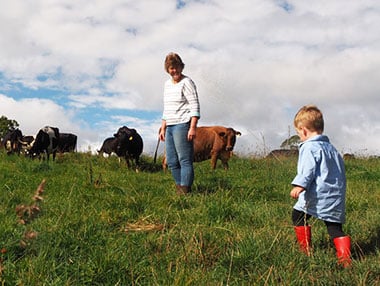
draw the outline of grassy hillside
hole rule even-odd
[[[341,270],[336,264],[335,251],[322,221],[312,220],[314,253],[310,258],[298,252],[290,217],[294,202],[289,195],[291,181],[296,173],[296,160],[281,161],[260,159],[234,158],[230,161],[230,170],[226,173],[219,165],[216,171],[210,171],[209,161],[195,164],[196,175],[193,193],[185,197],[176,196],[170,173],[163,173],[158,165],[154,165],[151,158],[143,158],[143,170],[138,173],[128,170],[114,157],[108,159],[81,153],[65,155],[50,163],[0,153],[0,282],[4,285],[370,285],[380,285],[380,159],[355,159],[346,162],[348,182],[346,232],[351,235],[353,242],[353,268]],[[44,178],[47,182],[38,189]]]

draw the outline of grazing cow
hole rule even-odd
[[[76,150],[77,140],[77,135],[70,133],[59,133],[59,138],[57,150],[58,153],[70,152],[74,152]]]
[[[23,136],[21,130],[17,129],[10,129],[4,137],[2,143],[3,146],[7,152],[7,154],[10,154],[15,153],[19,154],[21,149],[21,143],[18,141],[21,140]]]
[[[221,126],[211,126],[209,127],[198,127],[196,131],[196,136],[194,140],[194,162],[200,162],[206,160],[211,159],[211,166],[213,170],[216,168],[217,159],[220,159],[225,170],[229,170],[228,161],[230,159],[234,147],[236,142],[236,137],[241,135],[241,132],[237,131],[232,128],[228,128]]]
[[[297,157],[299,153],[298,149],[275,149],[277,150],[272,150],[267,156],[267,158],[272,158],[279,159],[286,158]]]
[[[124,157],[126,161],[128,168],[131,168],[130,160],[135,161],[136,171],[138,171],[139,165],[139,159],[141,154],[143,150],[143,141],[141,137],[135,129],[131,129],[125,126],[119,128],[117,132],[113,135],[116,139],[116,147],[115,152],[118,157]]]
[[[35,139],[29,152],[31,157],[39,156],[41,153],[45,153],[46,155],[47,160],[49,160],[49,155],[53,153],[53,162],[55,159],[58,146],[59,136],[59,129],[55,127],[45,126],[44,128],[40,129]]]
[[[205,126],[203,127],[197,127],[196,132],[196,136],[194,140],[194,162],[199,162],[211,159],[211,167],[214,171],[216,168],[216,164],[218,159],[220,159],[225,170],[229,170],[228,161],[230,159],[234,147],[236,142],[236,137],[241,135],[241,132],[237,131],[232,128],[229,128],[221,126]],[[164,170],[166,170],[166,156],[164,155],[163,161],[162,165]],[[158,143],[156,148],[158,148]]]
[[[97,150],[98,154],[102,156],[105,152],[108,156],[111,156],[112,153],[116,153],[117,143],[118,142],[116,137],[110,137],[105,139],[100,149],[101,150]]]
[[[343,159],[346,160],[350,160],[355,159],[355,155],[350,153],[346,153],[343,155]]]
[[[21,148],[23,152],[25,155],[29,154],[29,150],[31,149],[32,145],[34,142],[34,136],[23,136],[21,140],[19,140],[20,144],[21,144]]]

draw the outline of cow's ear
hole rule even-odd
[[[132,141],[133,140],[133,136],[130,136],[129,139],[129,141]]]
[[[235,132],[236,136],[239,136],[237,137],[241,136],[241,132],[237,131]]]

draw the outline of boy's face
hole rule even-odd
[[[302,142],[312,137],[323,133],[317,131],[313,131],[306,127],[300,124],[301,125],[297,125],[299,126],[295,128],[297,133],[300,138],[300,139]]]
[[[297,133],[300,138],[301,142],[305,141],[307,139],[307,135],[308,133],[305,127],[304,127],[300,125],[299,125],[295,128]]]

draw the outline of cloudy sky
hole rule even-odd
[[[237,141],[236,150],[239,154],[259,155],[276,148],[290,135],[295,134],[292,125],[294,115],[300,107],[306,104],[317,104],[324,113],[326,134],[339,151],[365,155],[380,154],[380,114],[379,110],[380,72],[380,2],[376,0],[320,0],[316,1],[292,0],[112,0],[33,0],[0,1],[0,114],[17,121],[25,135],[35,135],[41,127],[47,125],[59,127],[60,131],[78,134],[78,151],[94,151],[121,126],[135,127],[144,139],[144,153],[153,154],[157,140],[157,131],[161,123],[163,84],[168,77],[162,65],[166,54],[173,51],[179,53],[185,63],[184,73],[193,79],[197,87],[201,105],[201,119],[198,125],[223,125],[235,128],[243,134]]]

